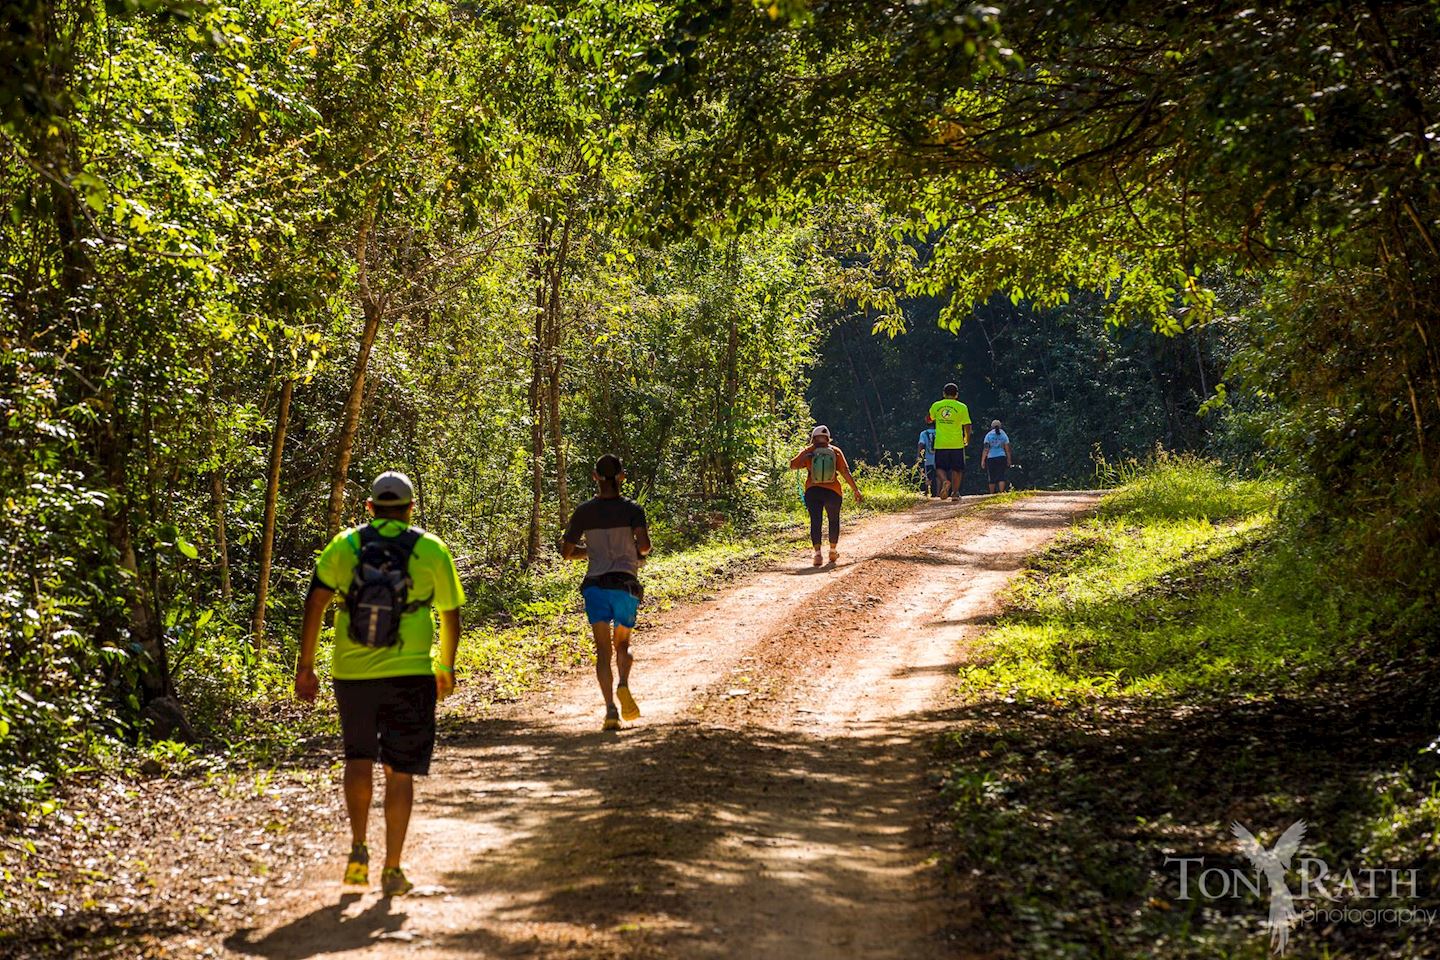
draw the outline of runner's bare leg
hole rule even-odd
[[[385,868],[395,868],[400,866],[413,804],[414,792],[414,779],[412,774],[395,772],[389,765],[385,765],[386,780],[385,785],[384,808],[386,827],[386,841]]]
[[[611,656],[612,640],[610,623],[604,621],[591,624],[596,650],[596,662],[595,667],[597,680],[601,689],[607,711],[614,706],[613,690],[614,680],[611,668]],[[622,677],[628,674],[628,663],[623,668]]]
[[[613,640],[616,664],[618,669],[618,685],[628,687],[628,680],[634,657],[630,651],[630,642],[631,628],[618,624],[614,625]]]
[[[369,759],[351,759],[344,762],[343,787],[347,811],[351,827],[353,844],[365,844],[368,826],[368,816],[372,798],[374,761]]]

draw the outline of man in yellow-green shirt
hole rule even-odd
[[[930,406],[927,421],[935,423],[935,469],[940,488],[939,499],[949,498],[958,502],[965,469],[965,451],[971,439],[971,419],[966,405],[958,400],[958,385],[949,382],[943,389],[943,398]]]
[[[295,684],[296,697],[311,703],[320,687],[313,665],[325,609],[337,593],[345,600],[335,618],[331,674],[340,715],[345,758],[344,789],[353,842],[344,877],[345,884],[368,885],[367,827],[373,788],[373,764],[378,760],[385,768],[386,855],[381,890],[387,896],[404,894],[412,888],[401,867],[401,856],[413,802],[413,777],[428,773],[435,740],[435,704],[453,691],[455,658],[460,630],[459,610],[465,598],[451,554],[441,539],[409,525],[413,510],[413,486],[404,474],[386,471],[374,480],[368,505],[371,523],[340,532],[319,555],[305,606]],[[440,613],[439,651],[433,652],[434,628],[431,611]]]

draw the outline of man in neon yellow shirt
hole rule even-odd
[[[413,802],[415,776],[428,774],[434,744],[436,702],[453,692],[455,656],[460,632],[459,610],[465,598],[451,554],[443,541],[409,524],[413,510],[413,486],[404,474],[389,471],[375,479],[367,506],[373,517],[369,524],[339,533],[320,554],[305,606],[295,684],[296,697],[312,703],[320,687],[313,665],[325,609],[338,592],[345,601],[335,618],[331,673],[340,714],[345,759],[344,790],[353,844],[344,876],[345,884],[368,885],[368,817],[373,790],[373,764],[378,760],[385,768],[386,855],[381,890],[387,896],[402,895],[412,888],[400,864]],[[431,610],[440,612],[439,656],[432,656],[434,632]]]
[[[935,423],[935,467],[940,486],[940,498],[958,501],[965,468],[965,451],[971,439],[971,419],[966,405],[958,400],[958,385],[949,382],[943,389],[944,398],[932,404],[926,421]]]

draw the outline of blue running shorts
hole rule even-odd
[[[587,619],[590,624],[605,622],[633,629],[636,623],[639,602],[639,598],[624,590],[590,586],[582,589]]]

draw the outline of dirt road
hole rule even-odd
[[[376,894],[341,896],[342,838],[336,838],[337,858],[298,890],[271,900],[272,923],[228,937],[223,948],[233,956],[650,958],[929,958],[953,954],[933,868],[927,868],[925,751],[967,640],[996,609],[997,595],[1027,555],[1095,501],[1091,493],[1044,493],[989,507],[926,504],[908,513],[874,518],[846,533],[840,565],[814,570],[802,554],[764,569],[731,588],[642,623],[632,686],[645,716],[620,734],[599,732],[599,694],[587,670],[493,718],[468,724],[441,745],[434,774],[421,787],[406,860],[421,895],[385,901]],[[372,849],[381,840],[378,813],[372,822]]]

